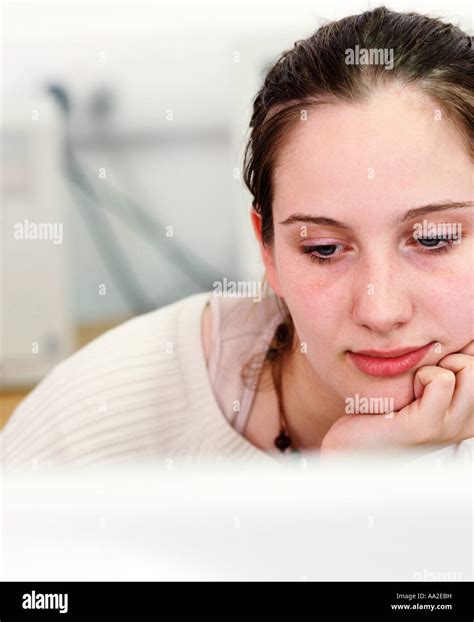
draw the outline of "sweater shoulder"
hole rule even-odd
[[[111,458],[155,455],[162,448],[164,440],[179,434],[177,413],[185,407],[186,397],[183,393],[182,373],[178,351],[180,346],[179,326],[185,321],[191,323],[199,321],[199,310],[203,308],[206,294],[197,294],[131,319],[101,335],[56,366],[17,407],[8,420],[2,433],[2,459],[5,466],[68,463],[84,463]]]

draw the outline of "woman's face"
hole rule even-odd
[[[473,202],[473,167],[459,133],[435,103],[410,90],[394,87],[376,92],[367,103],[325,105],[309,111],[279,156],[274,176],[274,245],[263,250],[269,283],[290,309],[300,342],[306,343],[308,362],[325,386],[343,399],[353,395],[394,398],[395,411],[413,400],[413,377],[419,366],[435,365],[447,354],[461,350],[473,339],[473,229],[472,206],[432,211],[430,205]],[[385,352],[401,348],[418,348],[433,343],[425,356],[408,370],[387,370],[385,366],[361,369],[348,352],[375,350]],[[451,225],[450,239],[427,240],[426,231],[444,232],[440,225]],[[301,216],[324,220],[313,222],[300,220]]]

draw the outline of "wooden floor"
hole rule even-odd
[[[0,429],[3,428],[8,418],[13,411],[16,407],[28,393],[32,388],[26,387],[11,392],[7,391],[0,391]]]
[[[0,390],[0,429],[2,429],[15,408],[34,387],[32,386],[20,387],[20,388]],[[76,335],[79,349],[108,330],[126,321],[129,318],[122,318],[114,321],[100,323],[79,325],[76,331]]]

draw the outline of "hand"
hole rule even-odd
[[[375,449],[381,451],[385,449],[402,449],[407,447],[424,448],[454,444],[474,436],[474,341],[471,342],[459,352],[447,355],[434,366],[425,366],[417,370],[414,379],[414,401],[399,411],[389,415],[380,414],[346,415],[337,420],[331,427],[323,439],[321,446],[321,455],[326,454],[328,450]]]

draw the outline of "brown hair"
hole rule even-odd
[[[301,111],[316,107],[321,102],[352,102],[361,101],[368,97],[375,87],[392,81],[415,86],[434,101],[462,134],[470,156],[474,156],[474,53],[472,39],[456,26],[434,18],[414,13],[398,13],[382,7],[325,24],[307,39],[295,41],[294,47],[283,52],[268,73],[254,100],[250,126],[251,130],[244,154],[244,181],[253,196],[252,206],[262,217],[262,244],[272,246],[274,233],[272,212],[273,176],[276,159],[300,119]],[[294,348],[295,329],[289,312],[282,300],[285,311],[284,328],[277,334],[263,363],[282,368],[284,356]],[[346,51],[355,49],[356,44],[359,48],[393,50],[393,66],[390,71],[380,64],[346,64]],[[242,375],[244,381],[248,369],[245,365]]]

